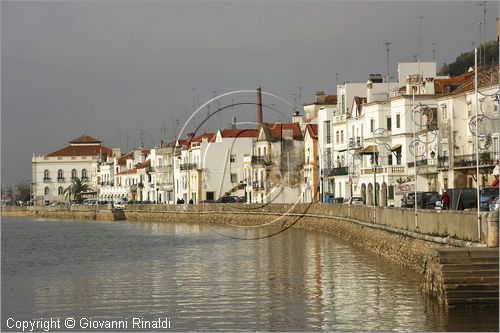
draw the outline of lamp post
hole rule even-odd
[[[157,204],[161,203],[159,201],[159,189],[157,184],[156,191],[156,202]]]

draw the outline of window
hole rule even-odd
[[[400,114],[396,114],[396,128],[400,128]]]
[[[82,169],[81,173],[81,177],[82,179],[86,179],[87,177],[87,171],[86,169]]]
[[[58,171],[58,179],[64,179],[63,175],[63,171],[64,170],[60,169]]]
[[[236,161],[236,155],[230,155],[230,162],[233,163]]]
[[[391,118],[386,118],[387,130],[390,131],[391,131],[392,125],[392,123]]]
[[[330,121],[325,121],[324,124],[324,129],[326,144],[330,144],[331,142],[331,136]]]
[[[343,143],[344,141],[344,132],[345,131],[341,130],[341,141],[339,142]]]
[[[374,119],[370,119],[370,131],[373,132],[374,132],[375,128],[375,121]]]
[[[233,173],[231,173],[231,181],[232,183],[236,183],[238,182],[237,178],[237,174]]]
[[[214,200],[215,196],[215,192],[211,191],[207,191],[206,194],[206,200]]]
[[[443,120],[447,120],[447,108],[446,104],[442,104],[444,105],[441,105],[442,118]]]
[[[50,192],[49,187],[45,187],[44,192],[45,195],[49,195]]]
[[[466,108],[468,117],[471,117],[472,113],[472,104],[470,101],[466,103]]]
[[[58,195],[63,195],[64,192],[63,187],[59,187],[58,190]]]
[[[71,174],[71,178],[76,178],[77,177],[77,173],[76,169],[72,169]]]
[[[44,170],[44,180],[46,180],[50,179],[50,177],[49,170]]]

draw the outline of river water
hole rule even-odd
[[[217,331],[222,330],[285,331],[498,331],[498,309],[444,309],[422,295],[419,290],[420,276],[388,261],[331,236],[303,230],[289,230],[273,237],[250,241],[232,239],[219,234],[243,237],[264,236],[270,229],[254,229],[188,224],[36,220],[24,218],[2,218],[2,300],[2,331],[8,330],[18,320],[59,318],[61,331],[74,331],[87,323],[126,322],[128,331],[141,331],[137,326],[133,327],[133,318],[148,323],[161,318],[170,324],[170,331]],[[64,328],[66,318],[75,318],[75,329]],[[97,331],[120,331],[125,329],[99,329]]]

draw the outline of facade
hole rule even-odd
[[[32,157],[32,193],[34,205],[42,205],[49,202],[60,201],[67,201],[68,199],[64,194],[64,190],[71,184],[71,180],[75,177],[87,179],[94,190],[97,190],[98,178],[98,165],[112,155],[112,150],[101,144],[101,141],[87,135],[83,135],[71,141],[69,145],[63,148],[43,156]],[[89,193],[88,196],[95,196],[97,193]]]
[[[256,203],[292,203],[296,202],[302,198],[300,182],[301,182],[302,164],[304,160],[304,143],[302,134],[299,123],[264,123],[260,129],[259,134],[253,149],[253,155],[248,155],[244,157],[245,180],[247,180],[245,189],[247,202]]]
[[[318,124],[307,124],[304,133],[304,156],[303,179],[302,184],[303,188],[301,192],[302,194],[302,202],[307,203],[315,203],[319,202],[319,169],[318,138]]]

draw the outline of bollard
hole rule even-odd
[[[496,210],[491,212],[487,215],[487,246],[490,247],[498,247],[499,245],[499,236],[498,232],[499,218],[499,212],[500,211]]]

